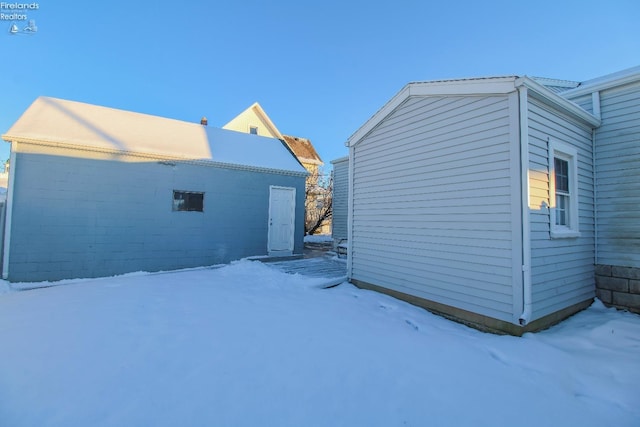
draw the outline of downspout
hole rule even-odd
[[[519,96],[520,142],[521,195],[522,229],[522,272],[523,294],[523,311],[519,318],[519,325],[526,326],[529,322],[532,315],[532,295],[531,272],[531,255],[530,232],[529,203],[529,157],[528,124],[528,89],[524,86],[518,86]]]
[[[598,265],[598,225],[597,180],[596,155],[596,128],[592,128],[592,163],[593,185],[594,227],[594,264]],[[597,91],[592,94],[592,98],[593,114],[599,119],[601,119],[600,93]]]
[[[5,210],[4,239],[3,248],[2,279],[8,279],[9,273],[9,267],[10,249],[12,225],[12,213],[15,183],[16,157],[16,152],[18,148],[18,141],[11,141],[10,162],[7,195]]]

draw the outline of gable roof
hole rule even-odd
[[[541,84],[526,76],[521,77],[515,76],[505,76],[503,77],[491,77],[414,82],[409,83],[405,86],[355,132],[349,137],[345,145],[354,146],[379,125],[382,121],[411,97],[426,96],[462,96],[491,95],[505,95],[515,91],[520,87],[526,87],[532,96],[544,102],[555,106],[593,127],[599,126],[600,120],[575,104],[560,96]]]
[[[259,103],[257,101],[223,126],[221,127],[224,129],[230,129],[236,121],[241,120],[242,118],[252,114],[256,115],[260,120],[267,128],[274,138],[282,140],[283,136],[282,134],[271,120]]]
[[[310,163],[315,164],[322,165],[323,163],[309,139],[287,135],[283,135],[284,140],[291,150],[300,161],[304,163]]]
[[[322,161],[309,139],[305,138],[287,135],[282,134],[271,120],[259,103],[256,102],[222,127],[225,129],[235,129],[242,128],[241,132],[249,131],[242,125],[246,125],[245,120],[252,114],[256,116],[267,128],[269,132],[273,137],[281,140],[285,143],[300,162],[322,165]]]
[[[220,129],[182,121],[78,102],[39,96],[3,136],[4,140],[65,147],[103,152],[222,165],[245,169],[263,169],[305,174],[304,170],[280,140]]]

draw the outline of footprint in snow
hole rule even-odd
[[[489,350],[489,355],[495,360],[505,365],[507,365],[509,364],[505,358],[504,357],[504,356],[497,352],[493,350]]]
[[[411,327],[416,331],[420,330],[419,329],[418,325],[411,321],[412,320],[405,319],[406,324],[407,324]]]

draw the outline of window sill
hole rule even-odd
[[[554,230],[550,230],[550,237],[553,239],[561,239],[578,238],[582,235],[579,231],[568,229],[559,229]]]

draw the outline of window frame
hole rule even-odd
[[[173,190],[172,195],[172,212],[204,212],[204,197],[205,193],[196,191]],[[195,206],[189,206],[189,201],[190,195],[197,195],[201,196],[201,202],[196,204]],[[176,202],[178,200],[184,200],[186,208],[182,209],[178,208]],[[176,199],[176,194],[181,194],[188,197],[184,199]]]
[[[248,125],[248,133],[254,135],[258,135],[259,133],[259,127],[254,125]],[[252,129],[255,129],[255,133],[252,133]]]
[[[549,201],[550,223],[550,237],[555,239],[560,238],[575,238],[580,237],[579,224],[579,195],[577,165],[578,157],[577,148],[568,145],[549,138]],[[561,195],[565,195],[568,199],[568,205],[566,209],[568,220],[566,225],[562,225],[556,224],[556,204],[557,197],[556,186],[555,159],[564,160],[567,164],[568,193],[562,192]]]

